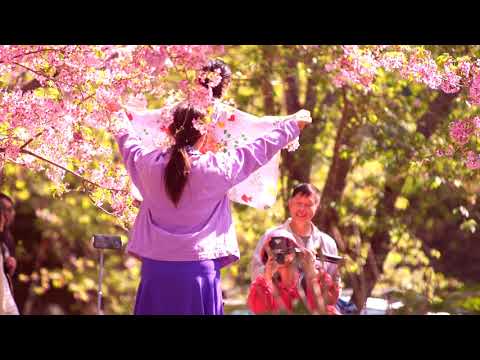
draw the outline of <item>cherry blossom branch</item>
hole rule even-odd
[[[20,150],[22,150],[27,146],[33,141],[40,136],[47,130],[45,129],[41,131],[31,138],[21,146],[20,145]]]
[[[17,62],[12,62],[12,64],[16,65],[25,69],[26,70],[31,72],[39,76],[41,76],[56,83],[58,83],[57,82],[68,86],[69,84],[54,78],[48,75],[42,73],[29,67]]]
[[[191,83],[192,82],[188,76],[186,69],[184,67],[181,72],[173,60],[172,63],[175,70],[179,73],[183,72],[185,74],[186,80],[187,80]],[[175,61],[175,57],[173,57],[168,49],[169,48],[165,48],[165,50],[167,54],[170,59],[174,59]],[[153,51],[153,48],[152,49]]]
[[[97,204],[96,202],[91,195],[91,192],[88,192],[87,195],[88,197],[94,205],[108,215],[112,216],[113,217],[118,217],[115,214],[109,211],[102,206]]]
[[[44,161],[65,171],[76,177],[81,180],[96,187],[98,187],[109,191],[113,191],[118,192],[127,193],[127,191],[122,189],[108,188],[106,188],[99,184],[94,182],[71,170],[70,170],[63,166],[43,157],[30,151],[25,149],[21,149],[21,153],[29,155]]]
[[[94,93],[93,93],[89,95],[85,98],[84,98],[77,104],[79,105],[83,104],[86,101],[96,95],[95,91]],[[83,97],[83,93],[81,93],[82,95]]]
[[[65,51],[66,47],[66,46],[61,49],[48,48],[32,51],[25,53],[19,54],[11,58],[14,59],[30,55],[36,54],[38,53],[51,51],[55,52],[59,52],[63,53]],[[6,62],[0,59],[0,64],[2,64]]]
[[[111,212],[107,210],[102,206],[97,204],[91,195],[91,192],[87,192],[87,195],[90,200],[94,206],[101,210],[103,212],[110,216],[115,217],[113,218],[118,218],[118,216]],[[124,230],[128,232],[130,230],[121,224],[116,224]]]

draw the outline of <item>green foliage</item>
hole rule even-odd
[[[55,196],[55,190],[48,180],[37,174],[30,173],[21,168],[8,165],[3,169],[7,179],[2,185],[2,191],[12,196],[17,202],[17,222],[22,221],[22,229],[14,229],[18,246],[17,253],[19,264],[18,286],[26,290],[26,296],[17,300],[21,306],[26,302],[39,303],[39,297],[49,298],[55,290],[63,293],[62,299],[63,311],[67,313],[95,313],[98,272],[98,253],[92,248],[90,239],[94,233],[121,234],[123,243],[128,241],[124,230],[118,226],[116,219],[95,207],[86,195],[74,191],[64,194],[60,197]],[[133,308],[134,295],[139,279],[139,265],[136,260],[128,258],[121,252],[106,251],[104,287],[105,305],[105,313],[129,314]],[[47,309],[33,308],[33,313],[41,313]],[[77,302],[69,304],[70,298]]]
[[[341,276],[350,287],[349,274],[361,274],[370,248],[368,240],[376,231],[386,230],[390,237],[387,254],[374,294],[379,296],[393,287],[406,306],[399,311],[406,313],[425,313],[429,311],[450,311],[454,313],[479,313],[479,293],[461,285],[474,280],[476,262],[472,261],[480,251],[478,240],[479,206],[479,172],[466,169],[457,151],[451,158],[435,156],[435,151],[450,144],[448,134],[450,121],[479,114],[478,109],[458,100],[454,100],[448,114],[427,140],[419,131],[419,120],[429,109],[429,105],[439,94],[422,85],[405,80],[392,73],[380,72],[370,94],[353,88],[335,89],[323,67],[341,50],[339,46],[321,46],[307,49],[301,46],[272,46],[244,45],[228,47],[224,59],[232,67],[233,81],[226,98],[233,100],[238,108],[257,115],[273,115],[288,114],[287,104],[292,98],[285,80],[290,76],[296,78],[298,89],[298,102],[302,108],[306,103],[309,84],[314,83],[315,96],[311,111],[315,122],[301,134],[301,149],[282,162],[278,201],[272,209],[261,211],[238,205],[232,207],[241,254],[240,261],[223,270],[224,288],[239,289],[245,298],[250,280],[249,264],[256,244],[266,230],[286,220],[284,199],[300,176],[304,176],[322,190],[330,174],[346,99],[351,103],[354,113],[343,130],[353,136],[339,148],[339,159],[350,164],[341,197],[332,204],[339,217],[337,225],[348,250]],[[10,164],[3,169],[4,180],[0,189],[16,198],[18,215],[28,227],[26,231],[18,231],[20,273],[17,283],[25,289],[21,304],[34,300],[34,313],[47,312],[42,299],[53,301],[54,291],[62,291],[64,311],[70,313],[94,313],[96,302],[97,270],[97,254],[89,244],[93,233],[122,234],[125,244],[127,235],[116,219],[96,208],[86,195],[75,191],[78,187],[73,178],[69,187],[56,188],[42,175],[28,173]],[[104,290],[107,313],[123,314],[131,313],[140,270],[139,263],[122,253],[107,252]],[[443,54],[479,57],[479,46],[425,46],[436,56],[439,66],[449,58]],[[392,213],[387,212],[383,203],[387,184],[399,194],[392,202]],[[82,134],[102,142],[113,141],[105,134]],[[149,99],[149,107],[162,106],[162,98]],[[102,198],[105,194],[92,192],[93,199]],[[10,82],[5,73],[0,78],[1,83]],[[267,108],[268,100],[273,102],[273,108]],[[49,92],[46,96],[58,96]]]

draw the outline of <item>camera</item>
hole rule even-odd
[[[318,250],[316,257],[317,259],[318,260],[334,264],[336,264],[340,263],[343,259],[343,257],[334,255],[326,254],[321,253],[321,250]]]
[[[112,235],[108,235],[94,234],[93,237],[93,247],[99,249],[110,249],[117,250],[121,249],[122,245],[121,239],[120,236]]]
[[[296,248],[294,244],[290,239],[283,237],[272,237],[270,241],[269,246],[272,252],[273,257],[278,264],[282,265],[285,263],[285,259],[286,255],[300,252],[299,248]]]

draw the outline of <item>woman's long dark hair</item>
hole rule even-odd
[[[193,146],[200,138],[201,134],[193,125],[193,119],[202,119],[204,115],[198,110],[192,106],[187,104],[181,104],[174,110],[174,119],[169,128],[169,132],[175,138],[175,143],[172,148],[170,159],[165,169],[164,183],[167,194],[173,203],[177,206],[187,182],[190,171],[190,163],[186,148],[188,146]]]
[[[219,59],[215,59],[209,61],[206,66],[202,67],[202,71],[211,72],[217,70],[215,69],[220,69],[220,74],[222,79],[218,85],[212,88],[212,93],[213,97],[217,98],[221,98],[223,91],[224,87],[225,87],[230,83],[231,79],[231,71],[229,67],[226,63]],[[201,85],[207,88],[208,86],[208,79],[205,81],[200,80]]]

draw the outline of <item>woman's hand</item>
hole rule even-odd
[[[301,260],[302,266],[306,276],[310,279],[316,276],[318,273],[315,266],[315,261],[316,257],[314,251],[304,248],[302,249]]]
[[[273,255],[270,249],[267,246],[267,249],[268,259],[266,263],[265,268],[264,276],[267,283],[267,284],[272,285],[273,283],[273,276],[276,272],[278,268],[278,265],[274,259]]]
[[[303,109],[294,114],[294,115],[298,123],[300,130],[303,130],[306,125],[311,123],[312,121],[311,115],[309,111],[304,109]]]

